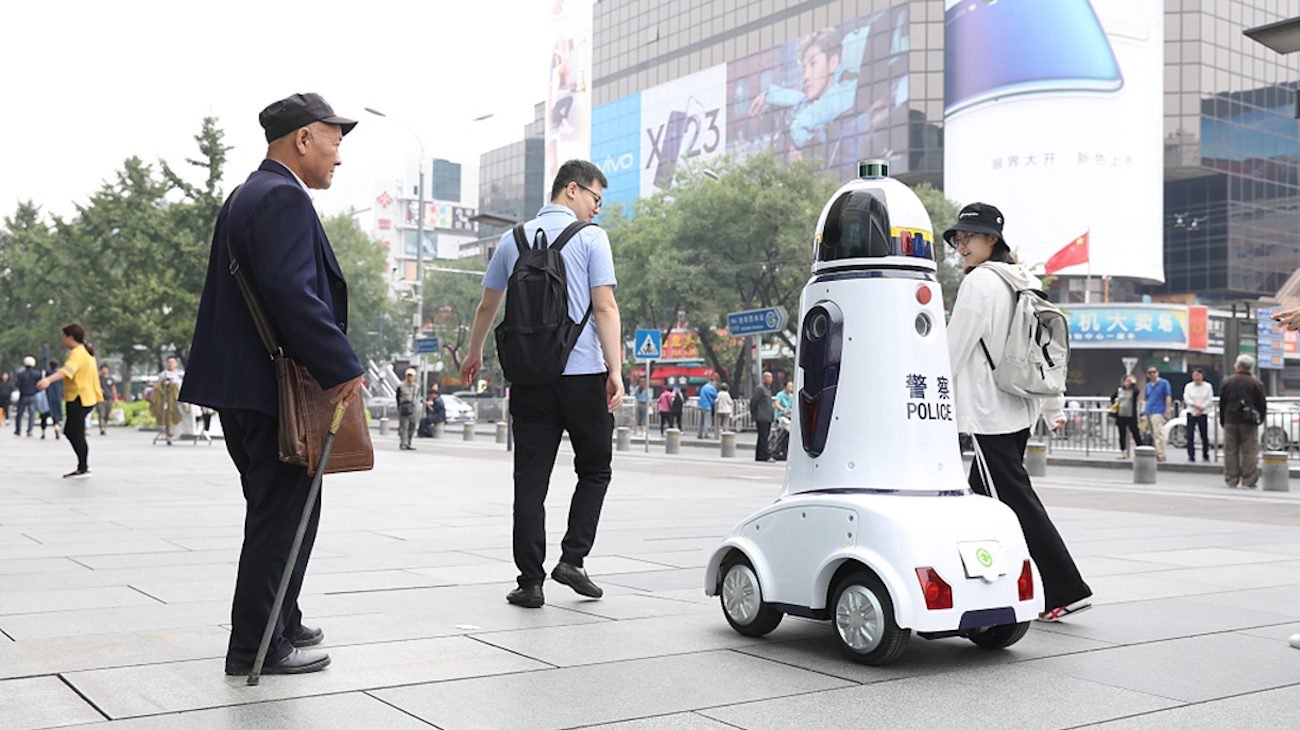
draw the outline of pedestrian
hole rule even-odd
[[[734,400],[729,391],[729,384],[722,382],[719,386],[719,391],[714,403],[715,411],[717,417],[718,433],[729,432],[731,424],[731,418],[734,411]]]
[[[360,396],[364,381],[362,367],[347,338],[348,287],[308,191],[330,188],[342,139],[357,123],[338,116],[318,94],[297,94],[268,105],[258,117],[268,143],[266,159],[227,200],[218,214],[182,394],[183,401],[217,410],[224,433],[226,449],[239,473],[246,505],[243,539],[232,603],[230,636],[225,661],[226,675],[250,674],[312,483],[306,468],[280,462],[278,445],[278,403],[276,371],[232,271],[229,251],[233,251],[285,352],[300,362],[334,403],[345,404]],[[263,674],[294,674],[320,671],[330,663],[328,653],[306,649],[323,641],[323,630],[305,626],[298,599],[315,541],[322,501],[311,512],[266,657]]]
[[[775,399],[777,410],[776,414],[777,418],[793,419],[793,406],[795,401],[794,394],[794,382],[790,379]]]
[[[633,393],[634,399],[634,409],[636,433],[639,435],[644,433],[647,427],[648,416],[650,397],[651,394],[645,377],[640,377],[636,382]]]
[[[673,397],[671,407],[671,411],[674,427],[680,432],[683,428],[683,420],[685,404],[685,398],[682,392],[680,385],[675,385],[673,391]]]
[[[514,377],[508,402],[515,436],[514,462],[513,555],[518,570],[517,587],[506,596],[510,604],[529,608],[544,606],[546,534],[544,505],[557,452],[564,431],[572,444],[577,482],[570,508],[560,559],[550,576],[584,596],[598,599],[604,593],[587,575],[583,564],[595,541],[599,517],[611,476],[613,417],[623,398],[621,321],[615,294],[616,279],[609,239],[603,230],[591,224],[574,232],[572,225],[589,222],[599,212],[607,179],[597,166],[587,161],[571,160],[560,166],[552,185],[549,204],[542,207],[536,217],[521,226],[526,241],[539,242],[539,231],[551,245],[556,245],[567,228],[571,237],[559,252],[564,264],[569,321],[578,325],[572,345],[558,355],[564,364],[540,361],[535,367],[562,374],[543,384],[524,384]],[[483,366],[483,346],[502,299],[506,299],[506,323],[517,309],[530,307],[532,300],[514,301],[515,296],[526,297],[529,291],[518,286],[526,269],[515,270],[522,253],[512,231],[504,233],[483,277],[483,293],[474,321],[468,354],[461,367],[462,381],[471,383]],[[498,351],[505,370],[509,369],[502,344],[513,346],[520,340],[503,326],[497,330]]]
[[[438,385],[434,384],[431,388],[424,404],[425,411],[420,423],[418,431],[419,436],[423,438],[431,438],[436,435],[435,426],[446,421],[445,403],[440,393]]]
[[[1156,367],[1152,366],[1147,369],[1146,373],[1148,381],[1145,386],[1141,413],[1147,425],[1156,453],[1157,461],[1162,462],[1166,461],[1164,426],[1171,415],[1172,407],[1172,389],[1170,383],[1161,377]]]
[[[98,422],[100,435],[106,435],[106,426],[110,419],[112,410],[119,397],[115,380],[108,365],[101,365],[99,377],[103,399],[97,406]],[[206,424],[204,429],[206,433]]]
[[[706,382],[699,392],[697,400],[697,408],[700,413],[700,421],[697,438],[703,439],[710,435],[710,431],[715,413],[714,409],[718,391],[716,384],[716,377]]]
[[[657,400],[657,407],[659,418],[660,433],[661,437],[665,435],[665,430],[671,426],[672,420],[672,405],[674,397],[674,392],[665,387],[661,392]]]
[[[1041,282],[1018,264],[1002,234],[1003,216],[994,206],[974,202],[961,210],[955,225],[944,233],[945,240],[957,249],[966,267],[948,328],[958,431],[970,434],[977,454],[968,479],[974,492],[994,496],[1015,511],[1042,581],[1046,610],[1039,615],[1040,620],[1055,621],[1091,607],[1091,590],[1082,577],[1065,543],[1034,490],[1023,463],[1030,430],[1041,416],[1058,431],[1065,423],[1061,397],[1043,399],[1027,398],[1000,389],[993,376],[994,363],[1001,363],[1011,323],[1015,293],[1003,277],[1015,283],[1015,290],[1041,290]]]
[[[63,419],[63,384],[58,380],[53,380],[49,385],[42,397],[38,395],[36,402],[40,418],[41,440],[46,438],[47,423],[53,427],[53,435],[55,440],[59,440],[61,423]],[[57,372],[60,366],[57,361],[50,360],[42,375],[47,378]]]
[[[1121,384],[1111,399],[1119,435],[1119,444],[1121,453],[1118,458],[1122,460],[1130,457],[1128,438],[1131,434],[1134,448],[1142,443],[1138,428],[1139,396],[1136,380],[1132,375],[1125,375],[1122,379]]]
[[[27,421],[26,436],[32,438],[36,412],[35,404],[37,391],[36,384],[42,378],[42,373],[36,369],[36,361],[34,357],[28,356],[23,359],[24,369],[18,372],[15,377],[15,386],[19,394],[19,398],[14,418],[15,428],[15,436],[21,436],[23,418],[26,414]]]
[[[1195,462],[1196,443],[1195,434],[1199,430],[1202,446],[1203,460],[1208,462],[1210,445],[1208,435],[1208,410],[1213,401],[1213,387],[1205,381],[1203,369],[1195,368],[1192,375],[1192,381],[1184,386],[1183,402],[1186,409],[1185,430],[1187,438],[1187,451],[1190,462]]]
[[[1239,484],[1247,488],[1256,488],[1260,475],[1258,456],[1260,438],[1258,429],[1267,414],[1267,400],[1263,383],[1252,374],[1256,362],[1250,355],[1241,355],[1235,360],[1235,374],[1221,382],[1218,415],[1219,422],[1224,431],[1224,479],[1227,487],[1236,488]]]
[[[750,399],[749,406],[750,415],[757,429],[757,437],[755,453],[755,460],[759,462],[765,462],[773,460],[769,450],[769,442],[772,423],[774,419],[774,402],[770,389],[773,383],[773,374],[769,372],[763,372],[760,384],[756,386]]]
[[[70,323],[62,328],[62,345],[69,350],[68,358],[62,366],[55,369],[37,383],[37,389],[45,392],[48,398],[52,392],[61,396],[50,404],[51,411],[66,407],[66,436],[77,458],[77,469],[64,475],[64,478],[78,478],[88,476],[90,472],[88,465],[88,446],[85,434],[86,418],[103,397],[99,385],[94,347],[86,342],[86,331],[80,324]]]
[[[179,397],[184,381],[184,372],[179,366],[179,358],[174,355],[168,355],[165,360],[164,369],[157,375],[157,382],[152,394],[151,412],[163,428],[163,435],[168,446],[172,444],[172,427],[180,424],[182,420]]]
[[[9,372],[4,371],[0,373],[0,428],[2,428],[9,409],[12,404],[13,395],[16,391],[16,386]]]
[[[399,419],[399,426],[398,430],[400,450],[415,450],[411,442],[415,431],[416,423],[416,406],[418,398],[419,383],[417,383],[417,371],[409,367],[405,372],[404,380],[398,386],[396,394],[396,402]]]

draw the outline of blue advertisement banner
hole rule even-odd
[[[594,108],[592,114],[593,137],[591,158],[607,177],[609,184],[603,196],[606,208],[615,203],[628,209],[636,200],[640,193],[641,109],[641,95],[637,93]]]
[[[1189,317],[1187,308],[1178,306],[1096,305],[1071,305],[1066,311],[1070,329],[1071,347],[1084,349],[1121,348],[1155,348],[1188,349]]]

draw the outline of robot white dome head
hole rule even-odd
[[[881,161],[864,161],[859,164],[860,179],[845,184],[832,197],[823,210],[816,229],[813,251],[813,271],[868,268],[906,268],[936,271],[934,238],[928,213],[917,197],[907,186],[886,176],[888,167]]]

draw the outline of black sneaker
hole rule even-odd
[[[63,478],[80,478],[89,476],[91,472],[87,469],[83,470],[80,469],[63,475]]]
[[[599,598],[603,596],[603,590],[591,581],[584,569],[564,562],[559,562],[551,573],[552,579],[561,584],[568,586],[581,595],[592,598]]]
[[[520,586],[508,593],[507,600],[510,604],[527,608],[540,608],[545,604],[543,590],[541,585],[533,585],[529,586]]]

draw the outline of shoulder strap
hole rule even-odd
[[[578,232],[589,226],[595,226],[596,224],[592,222],[575,221],[567,226],[556,240],[550,247],[559,252]]]
[[[513,235],[519,252],[521,256],[526,253],[529,248],[526,235],[524,228],[524,224],[520,222],[513,227]]]
[[[230,234],[230,218],[242,186],[238,186],[232,191],[224,235],[229,261],[229,272],[234,276],[264,346],[272,358],[283,354],[283,349],[278,343],[273,328],[266,316],[251,282],[236,258]]]

